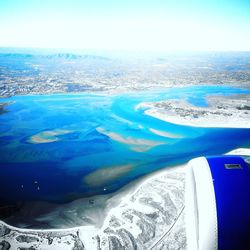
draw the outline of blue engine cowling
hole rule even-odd
[[[250,249],[250,167],[243,157],[239,156],[216,156],[212,157],[202,157],[191,160],[188,165],[188,172],[186,180],[186,193],[185,197],[186,209],[187,242],[189,250],[199,249],[203,250],[210,249]]]

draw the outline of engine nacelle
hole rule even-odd
[[[185,200],[187,240],[188,249],[191,250],[234,249],[250,249],[250,171],[249,164],[245,161],[244,157],[238,156],[217,156],[213,157],[202,157],[193,159],[189,162],[187,167]]]

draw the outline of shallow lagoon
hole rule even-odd
[[[67,202],[82,197],[113,192],[138,177],[164,167],[183,163],[192,158],[203,155],[221,154],[238,147],[250,146],[250,129],[214,128],[203,128],[175,125],[151,117],[144,114],[144,110],[135,108],[139,103],[147,101],[158,101],[170,98],[179,98],[188,100],[195,105],[206,106],[205,96],[212,94],[227,95],[241,93],[250,93],[250,91],[228,87],[208,86],[201,86],[197,87],[178,88],[113,95],[83,94],[61,94],[55,95],[17,96],[1,100],[1,102],[14,102],[5,108],[8,112],[0,115],[0,174],[1,178],[0,189],[5,191],[0,194],[1,204],[16,201],[41,200],[55,202]]]

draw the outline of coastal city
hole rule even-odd
[[[250,0],[189,0],[84,0],[0,0],[0,235],[0,250],[224,250],[250,250],[250,245],[250,29]]]
[[[0,93],[1,145],[1,175],[6,176],[0,184],[0,189],[7,190],[1,194],[0,215],[0,249],[75,249],[101,249],[106,250],[129,249],[188,249],[188,237],[185,195],[187,183],[187,170],[190,159],[206,154],[231,154],[235,151],[249,150],[250,74],[250,52],[226,52],[152,56],[129,56],[62,53],[22,52],[0,53]],[[81,93],[81,98],[72,98],[71,93]],[[61,98],[61,93],[69,93]],[[15,171],[8,170],[16,167]]]
[[[171,54],[160,57],[155,56],[135,57],[109,56],[111,57],[84,54],[84,55],[68,53],[42,54],[36,53],[10,53],[2,52],[0,55],[0,97],[9,97],[15,95],[63,93],[72,92],[101,92],[112,93],[142,90],[149,90],[153,88],[178,87],[185,85],[200,85],[219,84],[249,86],[250,78],[250,72],[249,68],[250,52],[212,53],[202,53],[178,55]]]

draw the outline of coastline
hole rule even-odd
[[[206,99],[208,106],[201,107],[199,106],[195,106],[188,102],[183,100],[170,99],[165,101],[144,103],[139,104],[136,109],[141,108],[145,109],[144,114],[148,115],[157,119],[163,120],[163,121],[176,124],[181,125],[196,127],[206,127],[229,128],[250,128],[250,122],[249,118],[250,114],[250,100],[248,95],[236,94],[238,95],[226,96],[208,96]]]
[[[159,113],[159,111],[152,109],[144,111],[145,114],[160,120],[178,125],[194,127],[198,127],[221,128],[250,128],[250,122],[248,121],[232,121],[232,122],[229,120],[225,122],[226,121],[221,120],[217,120],[211,123],[208,119],[204,118],[200,118],[199,120],[195,118],[194,119],[190,118],[183,118],[175,116],[171,116],[171,114],[165,114]]]
[[[0,237],[2,241],[10,242],[12,247],[34,247],[40,249],[58,249],[58,247],[68,249],[77,245],[80,247],[72,249],[82,249],[83,244],[87,249],[99,249],[98,247],[105,249],[109,249],[111,245],[117,244],[117,239],[121,239],[121,243],[128,238],[130,239],[130,244],[140,244],[144,247],[143,239],[147,238],[148,230],[152,230],[152,239],[147,240],[147,246],[152,245],[161,238],[165,227],[169,228],[175,225],[175,219],[180,216],[180,212],[183,207],[182,201],[183,199],[182,195],[184,186],[183,182],[184,178],[183,170],[183,166],[170,168],[160,170],[136,181],[120,191],[117,195],[113,196],[107,207],[108,212],[105,217],[102,225],[98,228],[94,226],[82,226],[65,229],[23,229],[11,226],[3,222],[0,222]],[[150,224],[153,223],[158,223],[159,227],[151,229]],[[178,230],[183,231],[183,228],[177,223]],[[146,230],[142,232],[143,227],[150,227]],[[120,198],[120,202],[117,205],[117,198]],[[153,215],[161,211],[157,217]],[[163,186],[168,186],[164,192]],[[164,212],[166,206],[170,207]],[[153,214],[148,216],[144,213]],[[156,202],[160,204],[155,207]],[[171,201],[175,201],[174,205]],[[171,219],[167,219],[170,215]],[[135,219],[131,220],[132,216]],[[52,240],[54,242],[49,244]],[[183,220],[183,216],[180,218]],[[70,244],[66,243],[70,241]]]
[[[98,228],[94,226],[81,226],[64,229],[45,229],[41,230],[33,229],[23,229],[11,226],[1,221],[0,222],[0,244],[13,247],[33,247],[37,249],[56,249],[60,248],[67,249],[117,249],[125,244],[132,249],[135,247],[143,247],[148,249],[167,246],[176,247],[180,249],[186,249],[186,240],[184,220],[184,193],[185,165],[183,165],[159,170],[130,184],[119,192],[117,196],[112,196],[113,201],[107,207],[107,213],[101,226]],[[225,154],[246,155],[250,156],[250,148],[238,148]],[[117,197],[121,200],[117,203]],[[167,231],[171,228],[170,232]]]
[[[70,213],[62,213],[63,208],[54,214],[47,215],[55,219],[55,225],[60,226],[60,216],[67,214],[69,228],[59,229],[24,229],[12,226],[0,221],[0,247],[25,248],[46,249],[56,249],[60,248],[67,249],[119,249],[126,245],[132,248],[150,249],[156,246],[174,246],[173,248],[185,249],[186,245],[183,202],[185,167],[180,165],[179,167],[165,168],[136,180],[127,185],[119,191],[108,196],[93,197],[72,203],[77,209],[72,212],[68,206],[66,210]],[[232,99],[226,97],[216,96],[209,97],[209,108],[194,106],[185,101],[170,100],[169,102],[143,103],[138,106],[148,108],[144,114],[169,122],[188,126],[207,127],[250,128],[249,119],[247,115],[249,102],[247,98],[243,100],[237,95]],[[144,145],[144,150],[157,145],[155,141],[133,140],[105,130],[98,130],[114,140],[124,144],[135,146]],[[46,143],[61,133],[68,133],[60,129],[59,131],[46,131],[35,135],[35,143]],[[176,139],[182,137],[177,134],[172,134],[150,128],[150,132],[164,137]],[[228,154],[250,154],[250,149],[238,149],[228,152]],[[130,169],[130,165],[120,166],[121,173],[112,173],[114,177]],[[185,113],[187,109],[192,111],[183,117],[175,112],[176,108]],[[71,226],[78,217],[80,226],[73,227]],[[93,175],[88,175],[87,182],[93,183]],[[204,111],[208,112],[204,117],[200,116]],[[97,172],[97,176],[102,176],[104,172]],[[79,219],[79,212],[84,218]],[[170,228],[174,229],[168,234]],[[179,243],[182,247],[174,245]],[[163,104],[157,107],[153,105]],[[180,237],[177,243],[176,237]],[[218,107],[218,98],[220,102]]]

